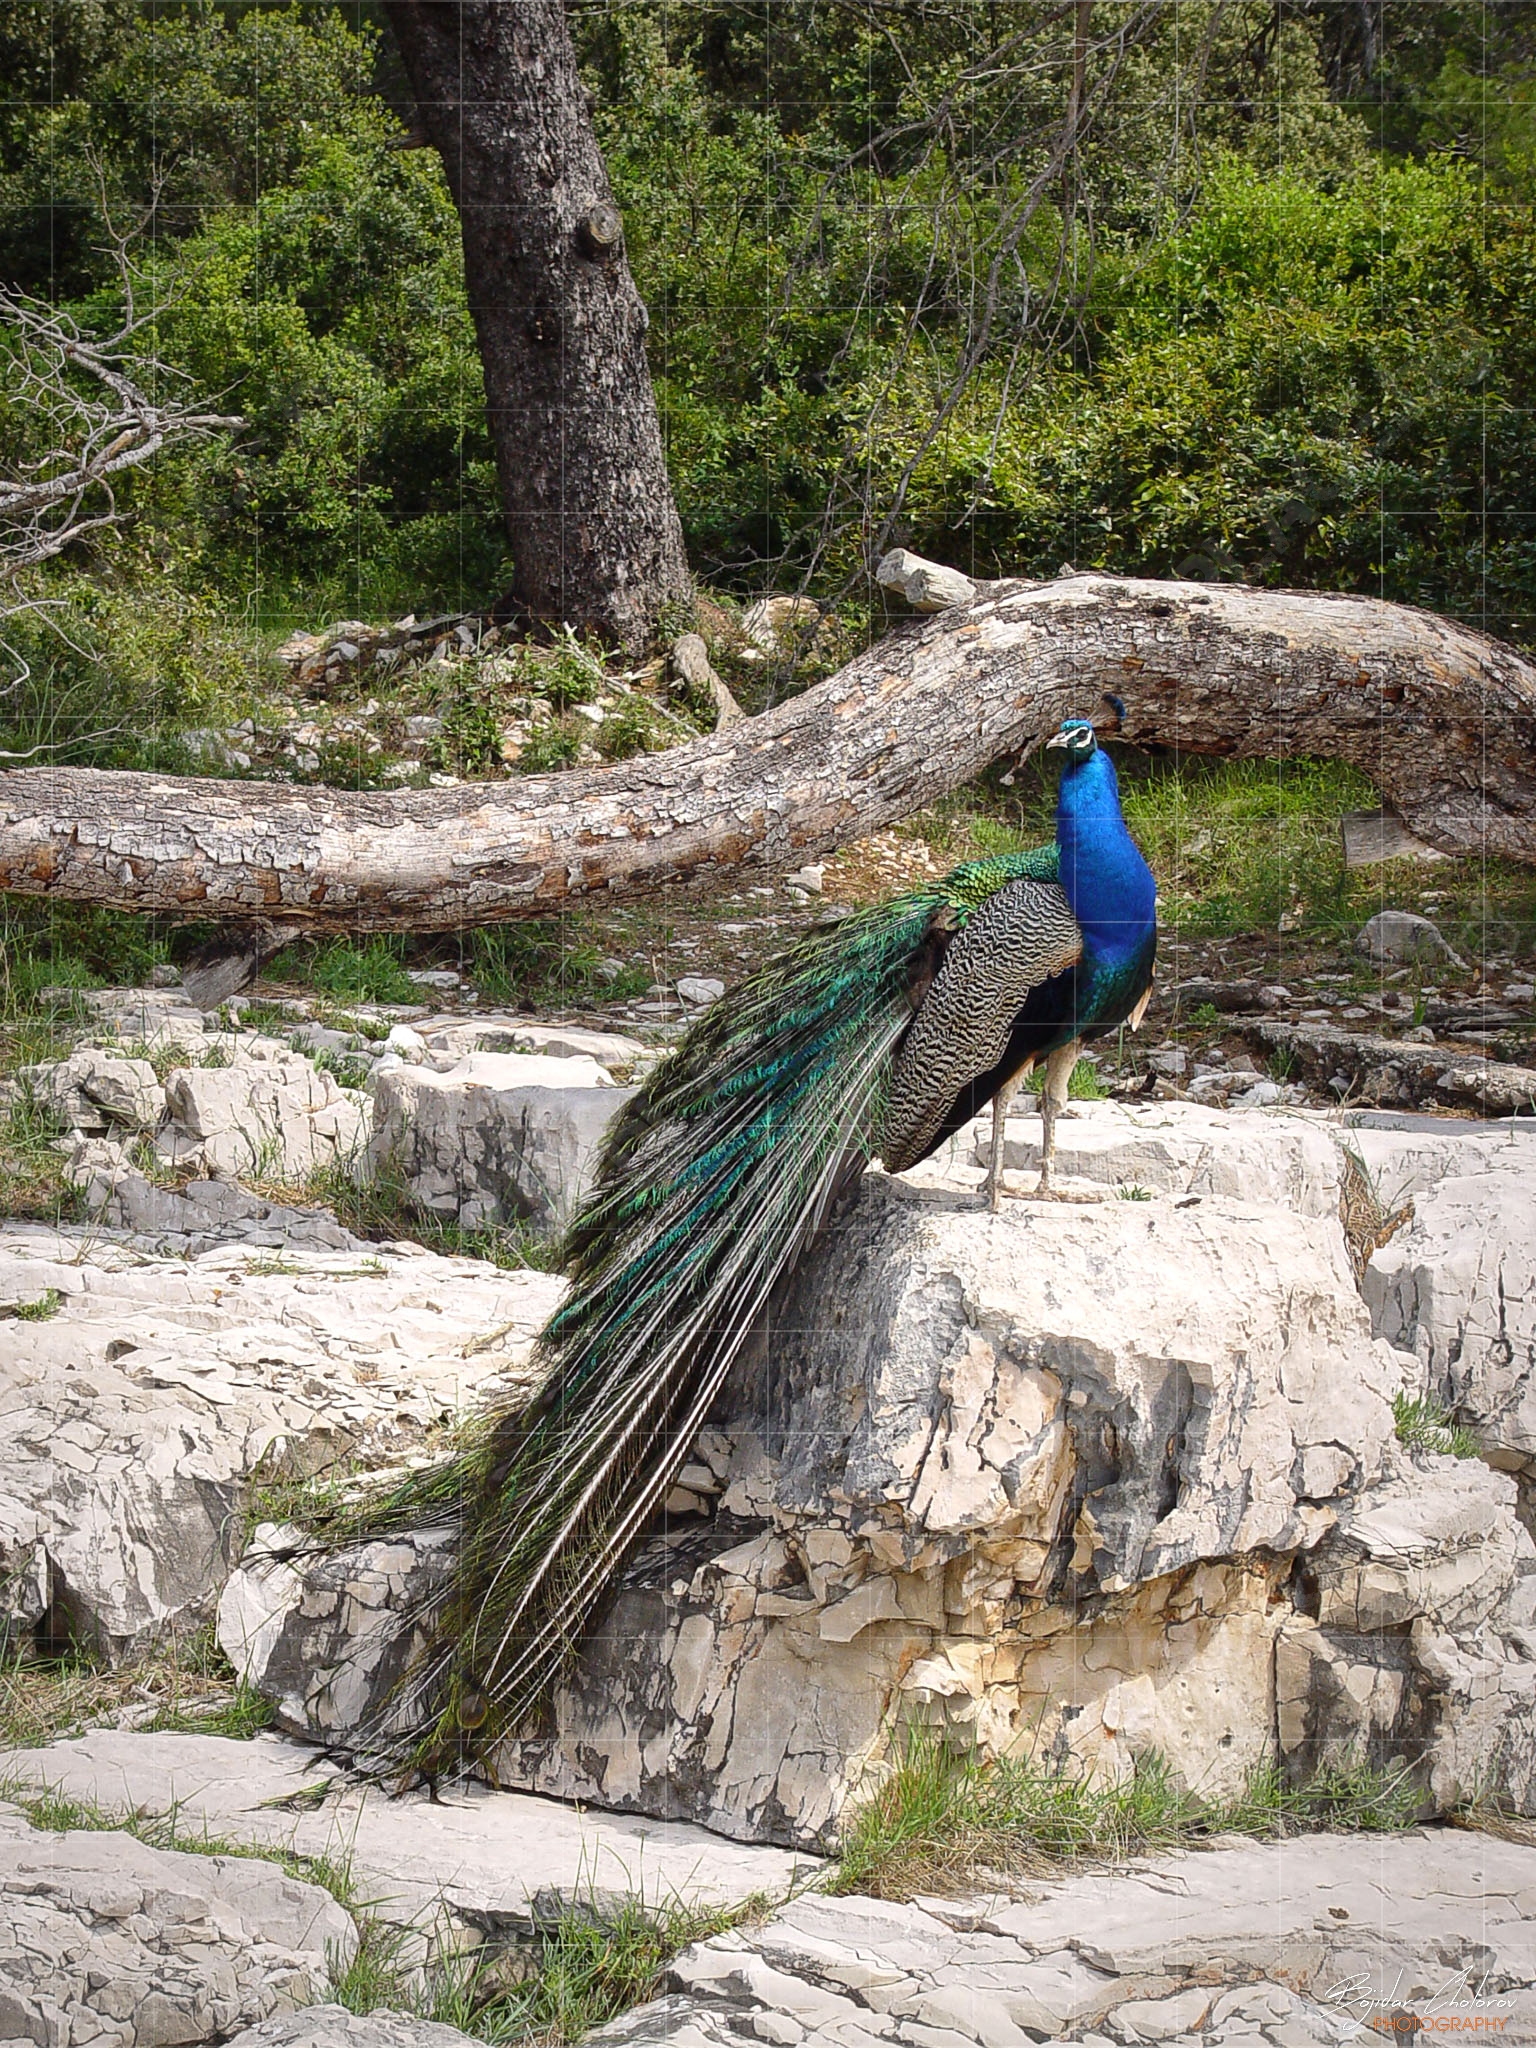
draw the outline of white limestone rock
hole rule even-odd
[[[691,1825],[670,1826],[578,1809],[477,1784],[444,1785],[435,1800],[422,1791],[392,1793],[348,1776],[314,1749],[268,1732],[248,1741],[215,1736],[99,1730],[43,1748],[0,1752],[0,1775],[24,1788],[44,1788],[114,1814],[132,1810],[147,1819],[174,1815],[180,1831],[274,1852],[348,1859],[359,1894],[386,1925],[460,1946],[468,1928],[529,1935],[568,1905],[603,1914],[628,1901],[661,1908],[735,1905],[756,1893],[774,1902],[818,1876],[816,1860],[722,1839]]]
[[[1195,1855],[1159,1855],[1126,1868],[1033,1880],[1022,1898],[997,1888],[966,1899],[927,1898],[904,1905],[857,1896],[795,1898],[769,1918],[695,1944],[670,1965],[665,1995],[587,2037],[607,2048],[749,2048],[756,2043],[922,2048],[1023,2048],[1028,2041],[1061,2037],[1089,2048],[1161,2040],[1201,2048],[1323,2048],[1409,2029],[1521,2040],[1536,2012],[1536,1849],[1457,1830],[1418,1830],[1387,1836],[1324,1834],[1278,1843],[1223,1842]]]
[[[416,1065],[379,1073],[374,1092],[374,1130],[369,1156],[373,1171],[398,1170],[416,1202],[433,1213],[450,1216],[465,1228],[519,1220],[550,1234],[561,1228],[581,1199],[609,1123],[630,1097],[593,1058],[513,1053],[473,1053],[441,1073]]]
[[[1285,1111],[1225,1110],[1195,1102],[1130,1105],[1112,1101],[1074,1103],[1074,1117],[1057,1125],[1057,1177],[1119,1189],[1275,1204],[1306,1217],[1327,1218],[1337,1214],[1340,1174],[1339,1143],[1320,1118]],[[991,1156],[991,1112],[957,1134],[954,1160],[927,1161],[905,1177],[922,1186],[954,1183],[956,1164],[987,1167]],[[1023,1099],[1005,1127],[1004,1167],[1029,1176],[1038,1176],[1041,1135],[1040,1117],[1031,1100]]]
[[[973,604],[977,595],[977,586],[959,570],[928,561],[907,550],[898,548],[887,552],[877,565],[876,580],[880,587],[896,591],[918,612],[930,613]]]
[[[1517,1517],[1514,1481],[1478,1462],[1419,1454],[1412,1472],[1364,1497],[1307,1564],[1310,1612],[1288,1618],[1277,1646],[1277,1703],[1280,1752],[1296,1777],[1365,1757],[1401,1759],[1413,1765],[1426,1813],[1440,1813],[1482,1797],[1526,1813],[1536,1811],[1536,1547]]]
[[[1291,1558],[1314,1547],[1355,1500],[1396,1468],[1391,1402],[1406,1363],[1372,1336],[1336,1223],[1213,1198],[1189,1210],[1163,1200],[1074,1208],[1012,1204],[993,1219],[957,1190],[920,1190],[873,1175],[853,1212],[781,1299],[760,1349],[740,1367],[701,1458],[724,1487],[714,1522],[689,1521],[636,1556],[557,1702],[555,1733],[504,1745],[495,1762],[501,1780],[638,1812],[689,1817],[739,1837],[823,1845],[896,1720],[926,1722],[995,1753],[1027,1745],[1117,1777],[1155,1749],[1191,1784],[1232,1790],[1269,1749],[1274,1639]],[[263,1624],[313,1733],[346,1733],[339,1707],[356,1654],[345,1619],[362,1607],[383,1626],[412,1599],[409,1584],[377,1595],[377,1560],[355,1553],[288,1583]],[[392,1660],[370,1639],[364,1661]]]
[[[483,1390],[529,1386],[532,1338],[564,1290],[556,1277],[440,1257],[413,1246],[261,1252],[234,1242],[192,1257],[154,1254],[99,1229],[0,1228],[0,1305],[57,1298],[57,1311],[43,1320],[0,1319],[0,1616],[13,1640],[70,1629],[114,1659],[140,1652],[167,1631],[209,1618],[235,1556],[245,1491],[257,1469],[300,1475],[345,1453],[366,1465],[397,1457]]]
[[[765,1347],[732,1388],[738,1452],[715,1529],[661,1538],[637,1560],[559,1700],[555,1736],[504,1746],[497,1763],[506,1780],[655,1813],[686,1813],[731,1834],[824,1844],[896,1719],[923,1722],[993,1753],[1024,1747],[1117,1778],[1154,1749],[1191,1785],[1232,1791],[1269,1749],[1274,1635],[1291,1557],[1318,1544],[1348,1505],[1397,1466],[1391,1400],[1405,1364],[1377,1340],[1351,1281],[1337,1225],[1237,1203],[1107,1203],[1093,1210],[1009,1204],[1001,1217],[872,1177],[851,1217],[781,1300]]]
[[[792,642],[797,635],[809,634],[821,620],[821,609],[814,600],[804,596],[777,595],[758,600],[745,609],[741,619],[742,630],[755,647],[768,654],[778,651],[787,636]]]
[[[1510,1135],[1482,1172],[1458,1172],[1414,1193],[1412,1222],[1372,1255],[1363,1287],[1376,1329],[1395,1346],[1415,1353],[1422,1370],[1424,1388],[1471,1429],[1491,1461],[1522,1473],[1528,1488],[1536,1467],[1536,1135]]]
[[[1466,963],[1457,955],[1432,921],[1418,914],[1391,909],[1378,912],[1369,919],[1357,936],[1357,949],[1379,963],[1418,962],[1432,964],[1443,962],[1465,969]]]
[[[212,1177],[303,1180],[322,1167],[351,1163],[360,1154],[367,1139],[368,1111],[363,1095],[340,1088],[331,1074],[280,1042],[255,1036],[238,1038],[230,1063],[221,1067],[174,1069],[167,1079],[166,1098],[170,1121],[156,1146],[167,1165],[197,1167]]]
[[[157,1050],[178,1046],[194,1052],[204,1051],[213,1042],[202,1010],[192,1006],[181,988],[112,988],[96,990],[62,989],[50,992],[71,1007],[80,1007],[92,1018],[92,1032],[125,1045]]]
[[[77,1047],[65,1060],[20,1070],[19,1079],[33,1090],[37,1098],[75,1130],[92,1133],[115,1129],[132,1132],[155,1128],[165,1108],[165,1094],[150,1061],[89,1047]]]
[[[448,1532],[424,1532],[374,1542],[318,1559],[299,1532],[270,1524],[260,1526],[220,1598],[217,1622],[219,1644],[242,1677],[276,1705],[279,1725],[302,1735],[322,1728],[369,1729],[380,1740],[409,1725],[407,1718],[387,1709],[397,1684],[424,1647],[423,1608],[447,1582],[454,1552]],[[334,1648],[344,1634],[348,1653],[337,1659]],[[386,1709],[374,1725],[380,1702]]]
[[[13,1807],[0,1807],[0,1861],[5,1910],[0,1919],[0,2025],[7,2040],[41,2043],[94,2042],[140,2048],[226,2039],[234,2031],[321,1998],[355,1954],[359,1936],[349,1916],[329,1893],[259,1859],[162,1851],[120,1831],[39,1832]]]
[[[228,2048],[462,2048],[474,2039],[455,2027],[380,2007],[364,2015],[356,2015],[341,2006],[328,2003],[263,2022],[233,2037]]]

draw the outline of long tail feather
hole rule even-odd
[[[427,1625],[428,1648],[360,1740],[360,1752],[435,1778],[464,1768],[525,1726],[546,1697],[618,1563],[665,1498],[740,1348],[779,1280],[826,1218],[840,1187],[878,1145],[894,1049],[912,1020],[913,982],[935,911],[953,896],[940,884],[813,933],[718,1003],[625,1110],[605,1147],[591,1195],[565,1238],[572,1291],[539,1340],[548,1374],[531,1406],[488,1422],[460,1458],[410,1480],[351,1521],[350,1535],[456,1522],[460,1535],[456,1574]]]

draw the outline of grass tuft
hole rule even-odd
[[[71,1646],[53,1654],[29,1655],[24,1647],[13,1648],[0,1665],[0,1747],[15,1749],[41,1747],[100,1725],[110,1725],[127,1711],[141,1727],[158,1731],[218,1734],[245,1739],[272,1725],[276,1709],[236,1678],[209,1624],[171,1637],[145,1658],[112,1668],[98,1662],[83,1646]]]
[[[385,1164],[364,1182],[355,1181],[343,1166],[326,1167],[304,1184],[303,1198],[330,1208],[340,1223],[358,1236],[377,1242],[408,1240],[444,1254],[482,1259],[504,1270],[556,1270],[559,1245],[517,1224],[486,1225],[468,1229],[418,1206],[411,1197],[403,1176]]]
[[[1231,1832],[1272,1839],[1316,1828],[1394,1830],[1414,1824],[1421,1802],[1406,1765],[1385,1771],[1365,1764],[1332,1765],[1301,1786],[1287,1785],[1273,1764],[1255,1771],[1239,1798],[1224,1803],[1205,1799],[1178,1786],[1163,1759],[1152,1753],[1140,1759],[1130,1780],[1105,1786],[1077,1774],[1007,1757],[988,1762],[950,1749],[928,1732],[912,1734],[901,1759],[854,1814],[845,1832],[833,1890],[903,1900],[925,1892],[954,1892],[987,1882],[1044,1875],[1084,1863],[1112,1863]]]
[[[599,1913],[578,1901],[564,1906],[556,1920],[541,1931],[537,1948],[526,1960],[523,1980],[504,1989],[505,1958],[474,1953],[457,1966],[436,1973],[416,2007],[418,2014],[495,2044],[533,2042],[554,2045],[579,2042],[594,2029],[658,1995],[668,1962],[690,1944],[728,1931],[768,1911],[767,1901],[757,1898],[729,1908],[696,1908],[675,1901],[659,1908],[632,1897]]]
[[[58,1313],[62,1305],[63,1298],[59,1290],[50,1286],[35,1300],[17,1304],[11,1312],[15,1320],[26,1322],[42,1322],[50,1319]]]
[[[1463,1459],[1473,1459],[1481,1456],[1481,1446],[1473,1432],[1454,1418],[1434,1396],[1409,1397],[1406,1393],[1400,1392],[1393,1397],[1393,1412],[1397,1439],[1407,1447]]]

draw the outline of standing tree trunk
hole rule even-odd
[[[644,342],[649,320],[624,260],[622,236],[560,0],[387,0],[387,9],[426,133],[441,155],[461,220],[467,292],[481,353],[501,494],[514,557],[514,597],[533,619],[588,628],[633,650],[651,634],[663,603],[690,590],[685,551],[670,487]]]

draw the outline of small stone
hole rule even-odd
[[[824,878],[824,866],[820,864],[810,864],[786,876],[786,886],[797,889],[811,895],[818,895],[822,893]]]
[[[1115,2009],[1112,2021],[1134,2030],[1134,2038],[1144,2041],[1162,2041],[1196,2031],[1202,2024],[1211,2004],[1211,1991],[1196,1987],[1161,2000],[1129,2000]]]
[[[1278,1104],[1284,1099],[1284,1090],[1281,1085],[1267,1079],[1261,1079],[1232,1099],[1233,1109],[1268,1108]]]
[[[758,2039],[775,2044],[777,2048],[793,2048],[804,2039],[804,2027],[790,2015],[771,2011],[762,2011],[753,2015],[751,2021],[752,2030]]]
[[[708,1007],[722,998],[726,991],[724,982],[710,977],[686,976],[678,979],[675,985],[678,997],[688,1006],[694,1008]]]
[[[1356,943],[1358,950],[1378,961],[1406,962],[1444,960],[1465,971],[1466,964],[1455,952],[1430,920],[1417,914],[1395,910],[1385,910],[1375,914],[1359,932]]]
[[[742,630],[755,647],[765,653],[772,653],[778,650],[785,636],[808,631],[821,621],[821,608],[810,598],[791,596],[774,596],[757,601],[742,614]]]

